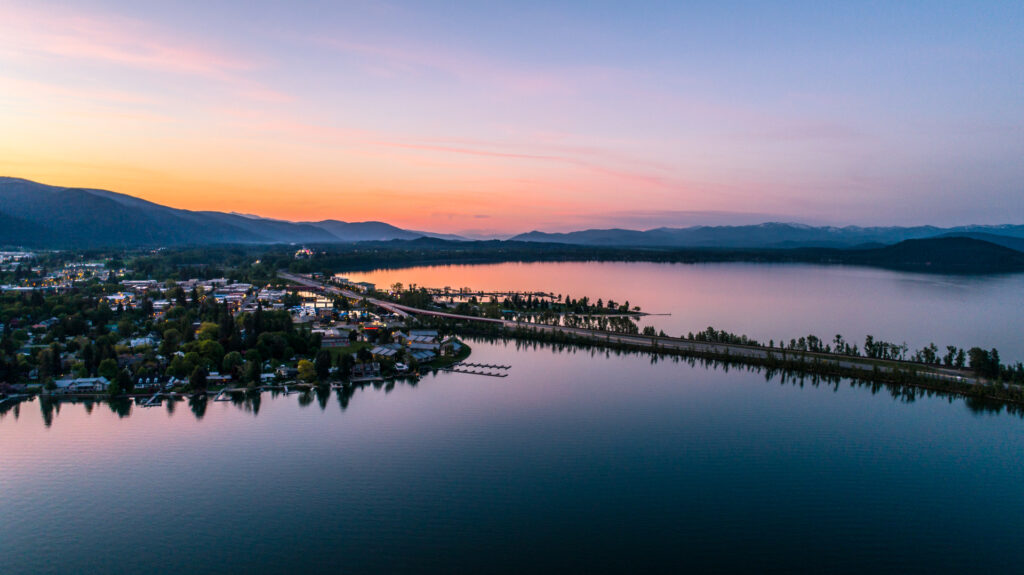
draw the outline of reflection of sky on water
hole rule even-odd
[[[0,418],[0,545],[5,575],[80,572],[306,572],[315,571],[382,572],[433,570],[484,571],[496,564],[512,571],[599,569],[627,557],[634,568],[758,571],[766,560],[825,571],[993,570],[1015,559],[1016,524],[1024,510],[1024,498],[1013,487],[1022,481],[1020,416],[969,409],[965,400],[915,394],[914,399],[891,397],[887,389],[765,380],[765,374],[743,368],[694,369],[681,362],[591,350],[474,341],[474,361],[512,365],[508,379],[444,373],[412,385],[365,387],[351,396],[343,410],[339,396],[262,395],[259,407],[209,401],[200,420],[186,402],[148,409],[133,406],[125,418],[106,405],[63,404],[46,428],[38,400]],[[964,531],[979,534],[969,547],[961,545]],[[39,545],[40,541],[59,542],[59,552]]]
[[[563,262],[555,263],[513,263],[426,267],[347,274],[355,281],[371,281],[382,287],[398,282],[431,287],[468,287],[485,290],[522,290],[552,292],[579,298],[585,296],[640,305],[647,313],[672,315],[647,317],[641,322],[675,336],[700,331],[709,326],[763,340],[788,340],[813,333],[830,341],[836,333],[861,346],[866,335],[897,343],[906,341],[915,350],[932,342],[944,346],[999,348],[1004,360],[1024,360],[1024,343],[1019,336],[1019,325],[1024,325],[1024,306],[1019,305],[1024,289],[1024,274],[1004,276],[936,276],[857,267],[765,264],[663,264],[636,262]]]

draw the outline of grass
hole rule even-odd
[[[361,349],[372,349],[376,345],[368,342],[355,342],[348,346],[332,348],[326,348],[332,354],[332,361],[336,361],[338,357],[342,355],[356,353]]]

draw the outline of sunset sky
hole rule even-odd
[[[754,222],[775,220],[846,225],[1024,223],[1024,1],[1002,2],[548,2],[373,2],[13,1],[0,0],[0,173],[51,184],[109,189],[179,208],[232,211],[296,220],[381,220],[407,228],[482,233]]]

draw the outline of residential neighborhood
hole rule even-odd
[[[141,395],[168,392],[199,393],[226,388],[252,389],[281,383],[346,385],[380,381],[394,377],[415,377],[423,370],[469,351],[458,339],[434,330],[416,328],[415,321],[373,306],[364,298],[349,298],[270,277],[240,282],[235,272],[221,276],[174,278],[138,273],[116,258],[48,266],[38,260],[56,257],[25,252],[0,253],[2,313],[0,317],[0,396],[30,393],[58,396]],[[353,283],[337,277],[333,280],[362,293],[374,293],[373,284]]]

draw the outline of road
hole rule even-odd
[[[810,352],[784,351],[779,349],[735,344],[702,342],[668,337],[633,335],[580,328],[566,327],[463,315],[411,307],[384,300],[367,297],[363,294],[314,280],[306,276],[282,272],[278,273],[279,277],[305,286],[320,288],[330,293],[354,299],[365,299],[370,303],[402,316],[422,315],[483,323],[498,324],[507,329],[530,329],[542,332],[558,332],[597,342],[620,344],[655,350],[662,350],[740,359],[791,361],[827,364],[843,369],[871,372],[877,371],[885,373],[914,369],[920,375],[939,380],[959,383],[976,384],[981,383],[977,378],[963,371],[900,361],[884,360]]]

